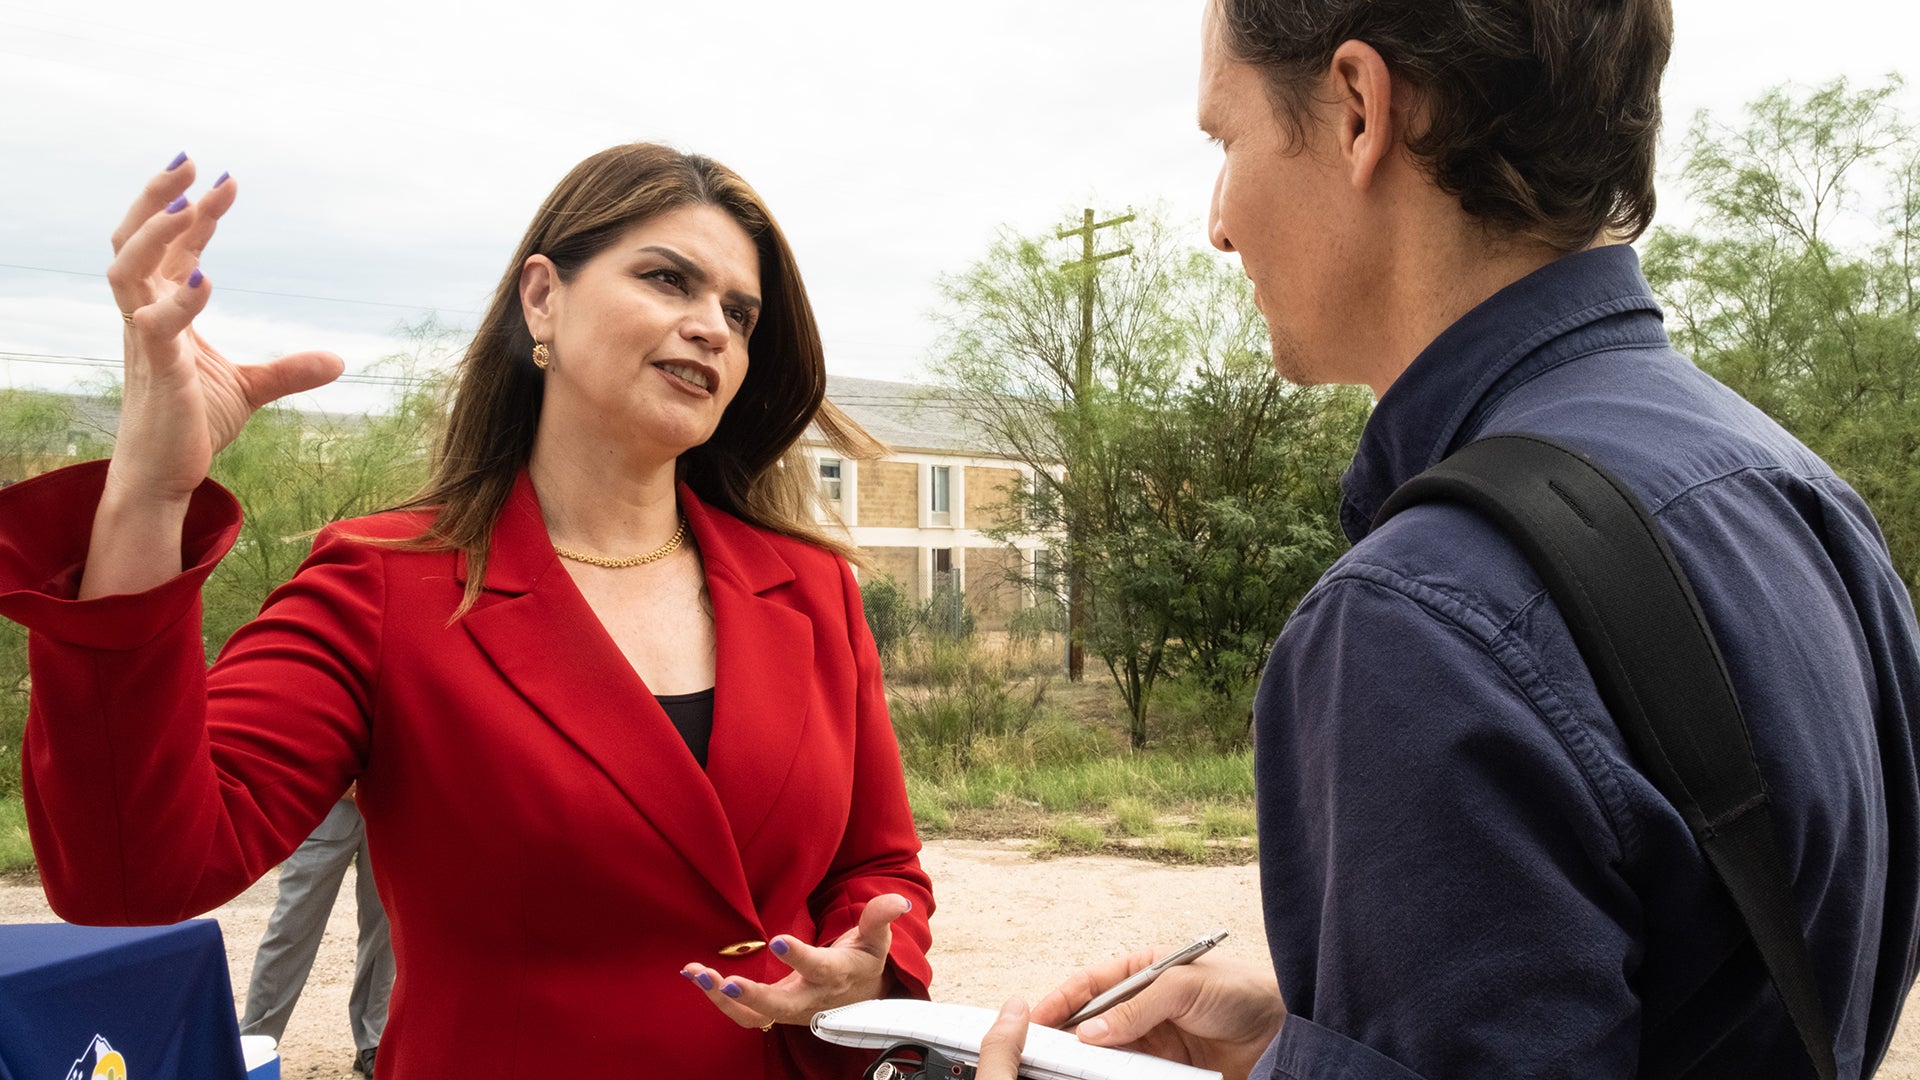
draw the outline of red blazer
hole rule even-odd
[[[465,1077],[858,1075],[857,1061],[798,1028],[740,1029],[677,973],[690,960],[770,982],[788,970],[766,950],[728,959],[720,949],[785,933],[824,944],[853,925],[865,900],[891,890],[909,897],[914,910],[895,924],[890,969],[906,992],[925,996],[931,902],[861,597],[845,563],[827,552],[747,525],[681,490],[682,505],[704,561],[718,638],[714,730],[704,772],[554,557],[531,483],[523,473],[496,528],[481,600],[457,621],[465,561],[449,553],[406,552],[354,539],[416,536],[425,518],[389,513],[323,530],[306,565],[205,669],[197,590],[238,530],[234,499],[211,482],[197,491],[185,534],[186,573],[144,594],[72,601],[105,463],[65,469],[0,491],[0,612],[32,629],[32,702],[25,748],[25,793],[33,846],[53,909],[76,923],[164,923],[199,914],[230,899],[284,859],[356,777],[378,885],[390,916],[399,973],[380,1062],[385,1080]]]

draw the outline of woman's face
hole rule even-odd
[[[593,452],[667,460],[708,440],[745,377],[748,364],[747,342],[761,309],[758,252],[751,237],[729,213],[712,205],[693,205],[660,214],[631,228],[563,283],[545,256],[531,256],[522,272],[521,293],[530,331],[550,349],[541,425],[569,438],[588,439]]]

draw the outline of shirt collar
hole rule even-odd
[[[1666,345],[1659,308],[1640,270],[1637,254],[1627,245],[1608,245],[1564,256],[1501,290],[1447,328],[1421,352],[1376,405],[1359,442],[1354,459],[1343,478],[1342,527],[1355,544],[1369,532],[1374,515],[1394,489],[1472,439],[1486,410],[1510,389],[1543,370],[1592,351],[1591,335],[1580,332],[1603,320],[1631,312],[1652,314],[1625,331],[1634,344]],[[1623,343],[1619,334],[1608,334],[1609,346]]]

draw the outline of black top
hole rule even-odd
[[[692,693],[672,695],[656,695],[656,699],[681,735],[698,763],[705,769],[713,724],[714,688]]]

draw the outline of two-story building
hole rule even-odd
[[[961,589],[980,629],[1004,629],[1012,614],[1031,603],[1025,582],[1033,580],[1036,561],[1047,558],[1044,537],[1018,537],[1013,550],[982,533],[1005,520],[1008,487],[1032,484],[1030,469],[986,449],[988,441],[942,404],[937,391],[918,384],[829,376],[828,397],[892,452],[884,459],[861,461],[843,457],[811,433],[803,441],[837,525],[870,557],[876,572],[891,578],[911,596],[924,601],[944,584]],[[16,439],[0,441],[0,485],[106,450],[119,417],[111,403],[89,396],[16,392],[17,405],[48,421],[57,413],[59,423],[14,424]],[[360,418],[315,416],[322,426],[350,425]]]
[[[844,458],[811,434],[802,442],[813,461],[823,495],[852,541],[866,552],[876,568],[920,600],[928,599],[944,580],[962,588],[980,628],[1003,629],[1012,613],[1029,604],[1023,583],[1031,580],[1036,561],[1046,559],[1044,537],[1017,537],[1013,550],[982,532],[1004,522],[1009,488],[1033,483],[1030,469],[987,449],[987,440],[944,405],[935,389],[916,384],[829,375],[827,397],[892,452],[884,459],[863,461]]]

